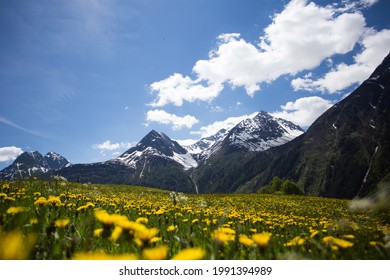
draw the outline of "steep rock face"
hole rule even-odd
[[[48,152],[44,157],[45,160],[50,170],[58,170],[65,167],[70,165],[70,162],[65,158],[57,153],[53,152]]]
[[[357,196],[362,196],[372,192],[378,182],[390,172],[390,162],[389,158],[390,148],[390,56],[386,56],[383,62],[365,82],[346,98],[333,106],[317,119],[304,135],[279,148],[270,149],[275,158],[264,170],[260,170],[257,176],[248,185],[255,189],[269,182],[275,176],[293,179],[304,187],[306,194],[331,197],[350,198]],[[261,155],[253,159],[252,164],[263,160]]]
[[[218,150],[221,146],[222,142],[230,131],[230,129],[226,128],[222,128],[224,129],[221,129],[215,134],[201,139],[195,143],[189,146],[187,146],[183,147],[198,161],[208,158],[209,156]]]

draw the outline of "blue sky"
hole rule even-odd
[[[306,128],[324,111],[349,93],[372,72],[390,50],[390,23],[388,17],[390,2],[386,0],[358,0],[351,1],[259,0],[166,0],[124,1],[86,0],[32,1],[0,1],[0,169],[7,167],[22,151],[58,152],[74,163],[93,162],[111,159],[135,144],[152,129],[160,131],[177,140],[196,140],[215,132],[224,125],[234,123],[257,111],[263,110],[292,121]]]

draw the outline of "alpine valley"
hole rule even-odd
[[[266,185],[276,176],[285,179],[290,179],[299,184],[307,195],[344,198],[350,198],[367,195],[373,192],[379,182],[390,179],[390,78],[390,53],[368,79],[354,91],[320,116],[305,132],[298,126],[286,120],[274,117],[263,111],[255,113],[233,127],[226,127],[214,135],[201,139],[191,146],[182,146],[164,134],[152,130],[136,145],[114,159],[103,162],[84,164],[71,164],[63,157],[55,153],[48,153],[45,157],[37,152],[24,152],[9,166],[0,172],[0,180],[14,180],[35,177],[47,179],[54,175],[63,176],[70,181],[99,183],[139,185],[183,192],[210,193],[256,192],[260,188]]]

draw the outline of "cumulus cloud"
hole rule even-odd
[[[250,118],[252,118],[258,114],[256,111],[255,113],[248,115],[244,115],[236,117],[230,117],[226,119],[221,121],[217,121],[206,126],[202,126],[198,131],[192,131],[190,132],[191,134],[200,135],[201,137],[202,138],[210,136],[217,133],[219,131],[224,128],[226,129],[230,129],[234,127],[236,125],[243,120]]]
[[[22,149],[14,146],[9,146],[11,147],[0,147],[0,162],[5,162],[10,160],[14,160],[23,152]]]
[[[205,85],[201,84],[199,80],[193,80],[187,76],[185,77],[180,74],[176,73],[165,79],[158,82],[154,82],[150,87],[152,92],[157,92],[157,98],[151,103],[149,105],[154,107],[158,107],[166,105],[170,103],[176,106],[182,106],[184,101],[192,102],[196,100],[206,101],[210,101],[216,97],[217,97],[224,87],[220,84],[216,84],[214,83]]]
[[[147,112],[146,119],[149,122],[156,122],[162,124],[172,125],[172,129],[175,130],[179,130],[185,128],[190,128],[195,124],[199,122],[196,118],[190,115],[186,115],[182,117],[178,116],[174,114],[171,114],[163,110],[151,110]]]
[[[293,102],[288,102],[284,105],[281,106],[282,111],[275,111],[270,115],[288,120],[294,123],[303,127],[311,125],[318,117],[334,104],[330,101],[317,96],[313,96],[311,97],[306,97],[300,98]]]
[[[296,90],[318,91],[330,93],[336,93],[344,89],[357,83],[362,83],[375,69],[379,65],[383,59],[390,51],[390,30],[383,30],[379,32],[372,30],[367,30],[360,43],[362,46],[362,51],[354,56],[354,63],[349,65],[342,63],[338,64],[337,66],[320,78],[314,79],[310,76],[294,79],[291,83],[292,87]]]
[[[304,70],[315,68],[324,60],[336,54],[346,54],[352,50],[365,29],[365,20],[362,14],[354,7],[341,12],[337,5],[328,5],[323,7],[306,0],[293,0],[285,6],[283,11],[274,15],[271,24],[266,27],[258,45],[253,44],[242,39],[240,33],[223,34],[219,35],[216,49],[210,51],[208,59],[197,61],[192,69],[197,79],[192,79],[176,73],[166,79],[153,83],[150,90],[158,96],[150,105],[155,106],[163,106],[170,103],[180,107],[184,101],[191,102],[198,100],[210,101],[217,97],[222,91],[226,83],[232,87],[243,87],[251,97],[261,88],[261,84],[265,82],[271,82],[283,75],[289,74],[294,75]],[[373,1],[363,0],[368,3]]]
[[[124,143],[126,142],[115,143],[111,143],[110,139],[103,142],[104,143],[96,144],[92,145],[92,148],[99,150],[102,154],[103,153],[106,151],[114,151],[120,149],[128,149],[134,146],[135,144],[134,142],[130,142]]]

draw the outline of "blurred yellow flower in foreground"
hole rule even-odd
[[[252,246],[254,243],[255,242],[244,234],[240,234],[239,238],[239,242],[248,247]]]
[[[348,248],[353,246],[353,244],[352,242],[337,238],[331,236],[327,236],[323,238],[323,242],[328,244],[329,245],[330,245],[333,250],[337,250],[339,248]]]
[[[8,208],[6,213],[10,215],[15,215],[20,213],[25,212],[29,210],[29,208],[25,207],[12,207]]]
[[[301,236],[297,236],[295,237],[290,241],[286,243],[285,242],[285,246],[299,246],[304,244],[305,243],[305,239],[300,237]]]
[[[116,254],[118,255],[107,254],[103,252],[79,252],[74,254],[73,259],[74,260],[137,260],[137,259],[136,255],[132,254],[120,254],[122,255]]]
[[[259,247],[263,247],[267,245],[272,235],[272,233],[266,232],[261,232],[263,233],[259,233],[252,235],[252,239]]]
[[[168,252],[168,246],[164,245],[160,245],[162,246],[152,248],[148,248],[143,250],[142,253],[145,259],[150,260],[164,260],[167,258]]]
[[[64,228],[69,224],[70,220],[71,219],[66,218],[64,219],[60,219],[56,220],[54,224],[56,226],[54,227],[60,228]]]
[[[188,248],[182,250],[173,257],[172,260],[202,260],[205,255],[205,253],[203,249],[199,248]]]
[[[28,256],[36,241],[37,237],[36,235],[31,234],[24,236],[19,231],[13,231],[15,232],[10,232],[6,234],[0,233],[0,259],[9,260],[26,259]]]

